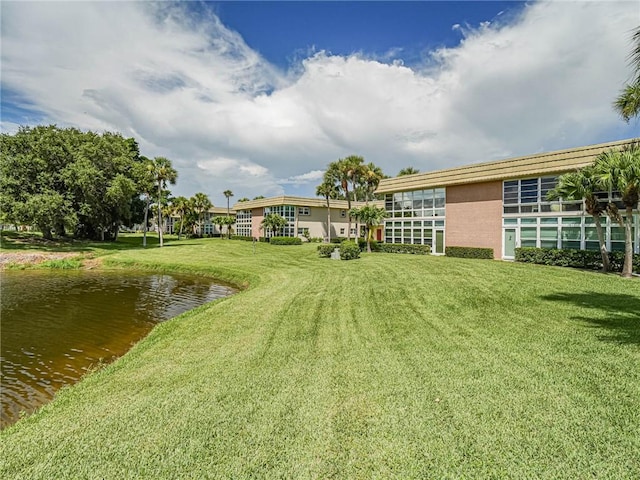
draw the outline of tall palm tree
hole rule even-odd
[[[410,166],[400,170],[397,176],[404,176],[409,175],[416,174],[420,172],[419,170],[411,166]]]
[[[381,168],[371,162],[364,167],[361,180],[364,187],[364,199],[367,203],[374,199],[374,193],[384,175]]]
[[[178,215],[180,219],[180,228],[178,234],[178,239],[180,241],[183,230],[185,217],[189,210],[191,206],[191,202],[186,197],[182,196],[178,196],[172,200],[172,204],[174,213]]]
[[[632,51],[629,57],[631,65],[634,71],[632,81],[626,85],[621,93],[614,103],[614,107],[626,122],[640,114],[640,26],[634,32],[632,39],[634,46]]]
[[[349,210],[351,210],[351,201],[349,193],[349,165],[342,159],[330,163],[326,171],[325,171],[323,183],[326,182],[334,185],[339,189],[341,189],[347,201]],[[350,239],[351,221],[351,216],[348,219],[349,225],[347,238]]]
[[[163,194],[163,190],[166,189],[167,183],[174,185],[176,182],[178,175],[177,171],[174,169],[170,160],[164,157],[155,157],[153,160],[153,176],[157,185],[158,205],[159,246],[163,247],[163,223],[162,214]]]
[[[622,275],[626,277],[631,277],[633,268],[633,240],[632,235],[633,209],[638,207],[640,199],[640,142],[634,142],[621,149],[613,149],[603,152],[596,157],[594,168],[604,187],[612,191],[620,192],[621,198],[625,208],[625,216],[623,220],[612,203],[608,207],[608,213],[619,223],[624,225],[625,231],[625,256]]]
[[[373,228],[381,224],[383,220],[387,215],[385,209],[370,205],[366,205],[360,208],[355,208],[350,211],[350,215],[357,219],[365,225],[366,230],[367,248],[367,252],[371,254],[371,243],[373,231]]]
[[[316,189],[316,196],[322,196],[325,198],[327,209],[327,237],[330,244],[331,241],[331,219],[330,200],[337,198],[338,194],[338,187],[333,183],[329,182],[325,180]]]
[[[225,190],[223,193],[225,196],[227,200],[227,217],[230,217],[230,206],[229,201],[230,203],[230,198],[234,195],[232,191],[230,190]],[[227,230],[228,238],[230,238],[230,230],[231,224],[227,224]]]
[[[604,231],[601,222],[601,216],[606,210],[606,205],[601,202],[595,193],[604,189],[603,185],[593,166],[588,166],[580,170],[562,175],[558,178],[558,184],[554,189],[548,192],[547,197],[548,200],[556,200],[560,198],[567,200],[576,201],[584,199],[586,212],[590,214],[593,218],[597,233],[602,260],[603,267],[602,268],[603,272],[607,272],[610,267],[609,256],[606,247]]]
[[[204,213],[214,206],[207,195],[201,192],[197,192],[191,199],[192,203],[194,209],[198,215],[198,232],[200,237],[204,236],[203,235],[203,228],[202,228]]]

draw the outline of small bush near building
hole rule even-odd
[[[358,244],[361,251],[362,252],[366,251],[367,247],[367,243],[366,239],[360,238],[358,240]],[[379,251],[378,244],[377,240],[372,240],[371,243],[371,252],[375,252]]]
[[[332,237],[329,243],[340,244],[343,242],[349,240],[345,237]]]
[[[519,262],[586,269],[597,270],[602,269],[601,255],[599,251],[589,250],[566,250],[528,247],[522,247],[515,250],[515,260]],[[624,261],[624,252],[609,252],[610,266],[610,270],[614,272],[621,272]],[[640,274],[640,255],[635,254],[633,258],[633,271]]]
[[[298,237],[271,237],[269,241],[270,244],[275,245],[301,245],[302,243],[302,239]]]
[[[356,259],[360,257],[360,249],[356,243],[351,241],[345,241],[340,244],[340,256],[341,260],[349,260]]]
[[[428,245],[397,244],[383,243],[379,243],[377,246],[377,251],[385,253],[395,253],[410,254],[427,255],[431,253],[431,247]]]
[[[232,235],[231,239],[233,240],[252,241],[253,241],[253,237],[251,236],[244,236]]]
[[[451,257],[461,258],[484,259],[494,259],[494,250],[491,248],[465,247],[449,246],[445,248],[445,255]]]
[[[324,258],[330,258],[332,253],[335,249],[337,245],[331,244],[321,244],[323,245],[318,245],[317,249],[319,257]]]

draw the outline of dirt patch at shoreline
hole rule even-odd
[[[73,252],[0,252],[0,269],[4,269],[8,264],[31,265],[36,265],[46,261],[67,259],[68,258],[78,257],[78,254]],[[91,264],[91,266],[87,265],[86,268],[92,268],[97,266],[96,261],[98,259],[89,259],[90,261],[85,263]]]

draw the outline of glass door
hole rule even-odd
[[[515,258],[516,236],[516,229],[504,229],[504,258]]]
[[[434,253],[437,254],[444,254],[444,230],[436,230],[435,233],[435,246]]]

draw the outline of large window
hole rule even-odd
[[[284,236],[288,236],[292,237],[296,235],[295,228],[295,221],[296,207],[289,205],[277,205],[279,206],[264,207],[264,215],[270,214],[276,214],[281,216],[287,220],[287,224],[281,231],[278,235]],[[270,232],[266,235],[271,236],[276,236]]]
[[[578,211],[582,210],[582,201],[566,201],[562,199],[551,201],[547,199],[547,193],[557,185],[557,177],[553,177],[544,177],[514,180],[505,181],[503,184],[503,196],[504,214],[520,214],[525,213]]]
[[[385,242],[390,243],[419,244],[432,245],[436,230],[444,230],[444,225],[446,193],[444,188],[436,188],[389,194],[385,196],[385,207],[388,217],[385,221]]]
[[[251,210],[241,210],[237,212],[236,219],[236,234],[240,236],[252,236],[252,214]]]

